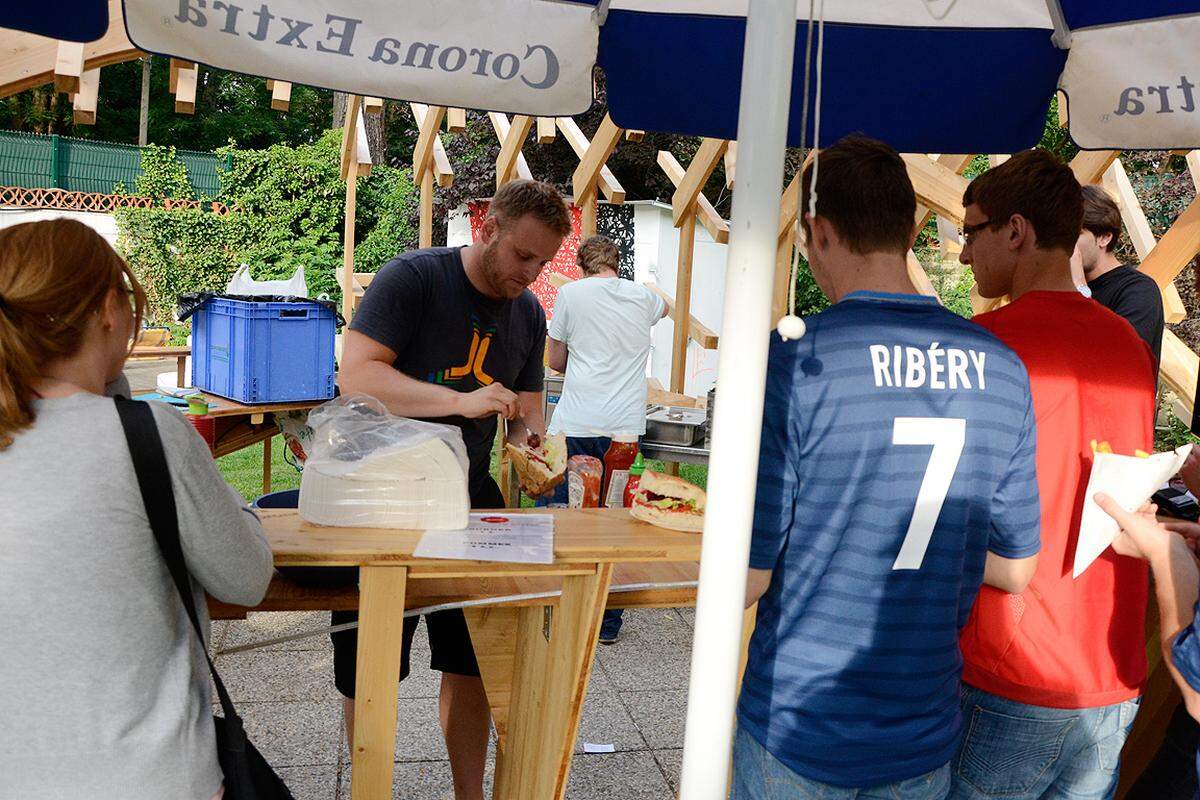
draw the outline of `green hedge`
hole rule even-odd
[[[258,280],[289,278],[298,266],[304,267],[310,295],[341,301],[337,275],[343,259],[342,235],[345,187],[339,176],[340,130],[330,130],[314,143],[295,147],[275,146],[262,150],[219,149],[217,156],[232,167],[218,173],[221,188],[217,198],[231,209],[229,214],[217,215],[205,210],[124,209],[114,213],[118,224],[118,247],[148,291],[151,321],[163,324],[173,319],[176,297],[183,292],[222,289],[241,263],[248,264]],[[373,272],[394,255],[416,246],[418,207],[409,171],[375,165],[370,176],[358,179],[355,270]],[[172,148],[154,148],[143,159],[144,173],[135,186],[137,194],[159,199],[186,196],[187,170]]]

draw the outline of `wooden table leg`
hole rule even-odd
[[[505,747],[498,753],[493,796],[495,800],[559,800],[563,799],[611,575],[611,564],[600,564],[593,575],[565,576],[562,596],[547,619],[546,607],[520,608],[516,633],[515,660]]]
[[[263,441],[263,485],[262,492],[264,495],[271,492],[272,482],[272,438],[268,438]]]
[[[375,800],[393,797],[394,756],[397,715],[397,706],[407,569],[402,567],[366,566],[360,570],[360,613],[358,637],[354,733],[352,800]]]
[[[179,356],[177,359],[177,368],[176,372],[177,382],[177,388],[182,388],[187,386],[185,372],[186,356]]]

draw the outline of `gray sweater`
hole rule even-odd
[[[216,757],[208,673],[202,653],[150,529],[118,416],[111,399],[81,393],[67,398],[37,401],[35,426],[17,435],[13,446],[0,453],[0,799],[210,800],[223,781]],[[262,599],[272,574],[272,557],[258,521],[216,471],[209,450],[181,414],[165,405],[152,403],[165,448],[177,503],[181,540],[204,630],[209,629],[203,591],[231,604],[254,605]]]

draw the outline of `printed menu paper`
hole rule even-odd
[[[424,558],[543,564],[551,564],[554,560],[554,516],[547,514],[508,514],[499,511],[488,513],[472,513],[467,529],[427,531],[423,534],[414,551],[414,556]]]

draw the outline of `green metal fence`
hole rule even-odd
[[[60,188],[65,190],[111,194],[119,182],[131,193],[140,174],[141,150],[138,146],[94,141],[68,137],[12,132],[0,132],[0,185],[30,188]],[[211,153],[176,149],[176,155],[185,166],[194,192],[194,199],[205,197],[215,198],[219,190],[217,171],[222,159]]]

